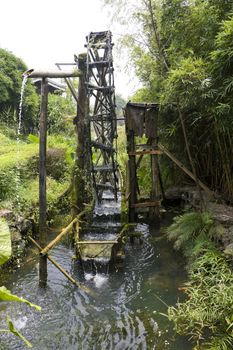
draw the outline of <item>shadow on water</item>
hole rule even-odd
[[[168,224],[170,219],[168,213],[162,221],[160,229],[148,224],[138,224],[137,230],[144,233],[144,244],[135,243],[126,245],[126,257],[124,266],[120,269],[115,268],[108,274],[100,273],[94,276],[86,276],[77,261],[72,260],[73,252],[65,242],[54,248],[51,255],[74,277],[96,291],[96,296],[92,297],[79,290],[71,284],[49,263],[49,284],[46,290],[39,290],[38,285],[38,272],[37,251],[32,249],[23,266],[12,274],[5,276],[4,284],[14,293],[25,297],[42,307],[42,312],[37,312],[23,304],[5,303],[0,303],[0,328],[4,328],[6,314],[10,316],[19,330],[33,343],[33,350],[61,350],[117,349],[121,350],[132,349],[157,349],[188,350],[193,347],[182,337],[174,337],[172,326],[161,313],[166,313],[166,304],[174,305],[178,298],[185,297],[178,292],[178,288],[185,280],[185,275],[182,259],[171,247],[162,237],[164,229]],[[25,349],[25,345],[19,340],[11,336],[2,336],[0,343],[0,350]]]

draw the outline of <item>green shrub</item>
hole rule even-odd
[[[223,349],[229,350],[233,348],[233,276],[231,266],[222,255],[217,251],[207,249],[203,255],[198,257],[191,267],[189,273],[189,282],[185,285],[186,289],[187,299],[184,303],[177,303],[176,307],[169,307],[168,312],[168,316],[169,320],[173,321],[176,329],[177,333],[191,336],[192,339],[196,341],[198,348],[205,349]]]
[[[215,222],[209,213],[200,213],[192,212],[176,217],[173,224],[168,229],[168,238],[174,241],[174,245],[176,249],[182,249],[188,260],[189,281],[184,286],[187,296],[186,302],[178,302],[176,307],[169,307],[168,312],[168,319],[174,323],[177,333],[190,336],[192,340],[196,342],[196,349],[229,350],[233,348],[233,280],[232,267],[230,264],[220,252],[217,243],[223,234],[223,227]]]

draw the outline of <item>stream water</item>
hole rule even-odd
[[[72,259],[73,251],[65,241],[52,250],[51,255],[75,278],[95,291],[95,296],[91,296],[73,286],[53,265],[49,264],[48,270],[49,274],[48,287],[44,290],[38,289],[38,252],[32,248],[28,254],[22,266],[13,273],[6,273],[1,283],[14,293],[42,306],[42,312],[37,312],[26,305],[18,303],[0,303],[0,328],[5,328],[6,315],[10,316],[19,330],[32,342],[34,350],[90,350],[96,350],[157,349],[190,350],[191,346],[187,340],[180,337],[175,337],[172,330],[172,326],[161,313],[165,313],[167,308],[165,304],[174,305],[178,299],[184,297],[178,290],[186,278],[181,258],[172,248],[164,238],[164,229],[171,221],[171,214],[167,213],[162,220],[160,228],[145,224],[138,224],[137,231],[143,232],[144,238],[143,244],[126,244],[126,257],[123,267],[110,269],[109,273],[99,273],[88,280],[78,262]],[[3,335],[0,340],[0,350],[21,350],[27,348],[22,341],[11,335]]]

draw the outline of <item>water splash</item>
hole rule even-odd
[[[20,98],[19,108],[18,119],[17,133],[16,142],[16,173],[15,182],[16,198],[16,202],[17,208],[19,205],[19,199],[20,178],[20,138],[22,129],[23,111],[23,107],[24,95],[26,84],[28,79],[28,75],[24,75],[21,87]]]
[[[23,113],[22,115],[23,107],[23,101],[25,89],[28,78],[28,75],[24,75],[23,78],[21,89],[20,98],[19,109],[18,122],[17,135],[18,139],[21,133],[22,123],[22,119]]]

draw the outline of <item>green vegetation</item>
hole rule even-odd
[[[38,152],[38,137],[31,135],[24,141],[18,142],[3,135],[1,138],[0,147],[0,193],[1,207],[12,209],[19,212],[24,215],[32,217],[37,220],[38,216],[38,183],[39,185],[38,174],[39,159]],[[47,173],[48,175],[47,188],[48,208],[50,217],[59,212],[56,208],[57,198],[68,188],[70,181],[71,168],[73,163],[72,158],[73,150],[72,143],[61,136],[52,135],[48,137],[48,144]]]
[[[168,319],[174,323],[177,333],[185,335],[189,335],[196,344],[196,349],[227,350],[233,348],[233,281],[232,268],[231,264],[219,250],[218,241],[222,237],[223,229],[221,225],[215,223],[209,213],[187,213],[176,218],[174,223],[168,229],[168,238],[174,241],[174,247],[177,249],[182,249],[185,255],[188,259],[188,265],[189,281],[183,287],[187,296],[186,301],[177,303],[176,307],[169,307],[168,312]]]
[[[7,222],[2,219],[0,219],[0,265],[1,265],[7,261],[11,256],[11,236],[9,228]],[[0,303],[1,301],[8,302],[22,302],[34,308],[38,311],[40,311],[41,307],[37,305],[32,303],[26,299],[19,297],[18,296],[13,294],[3,286],[0,286]],[[15,328],[13,323],[11,319],[7,316],[7,321],[8,329],[0,329],[0,333],[11,333],[23,340],[27,347],[32,348],[32,344]]]
[[[123,0],[105,0],[106,5],[110,6],[113,19],[125,26],[126,35],[121,39],[122,45],[128,48],[130,55],[130,66],[134,65],[135,72],[142,84],[142,88],[133,96],[132,101],[155,102],[160,103],[159,132],[160,140],[171,152],[191,170],[190,160],[187,154],[187,148],[181,123],[182,118],[185,127],[192,158],[198,177],[206,184],[214,190],[219,192],[229,200],[233,202],[233,173],[232,169],[233,125],[232,121],[233,101],[231,97],[232,93],[233,49],[232,37],[233,33],[233,1],[201,0],[186,1],[180,0],[139,0],[134,2]],[[162,169],[164,180],[168,185],[185,181],[184,175],[165,158],[161,157]]]

